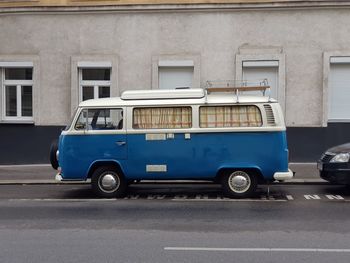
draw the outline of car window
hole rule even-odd
[[[103,109],[85,109],[81,112],[77,121],[75,125],[75,130],[119,130],[123,128],[123,109],[115,109],[105,108]]]
[[[166,107],[162,108],[158,107],[145,107],[143,108],[135,108],[133,111],[133,129],[169,129],[192,128],[192,107]]]
[[[199,115],[200,119],[200,128],[212,128],[235,127],[257,127],[262,126],[262,118],[261,113],[258,107],[253,105],[235,105],[233,106],[204,106],[200,107]]]

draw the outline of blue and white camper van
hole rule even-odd
[[[129,182],[137,180],[208,180],[221,183],[223,191],[227,197],[247,197],[254,192],[258,184],[276,180],[280,181],[293,178],[293,174],[288,168],[288,152],[286,136],[286,129],[281,108],[277,101],[266,96],[249,96],[242,94],[246,91],[259,90],[265,91],[267,87],[261,87],[189,89],[125,91],[120,97],[89,100],[81,102],[71,123],[61,134],[57,145],[52,145],[51,162],[54,168],[60,170],[55,179],[63,181],[84,181],[91,179],[92,188],[98,196],[108,198],[125,196]]]

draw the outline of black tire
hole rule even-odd
[[[54,140],[51,144],[50,149],[50,162],[52,166],[53,169],[57,170],[59,166],[59,164],[57,158],[56,153],[58,149],[58,140]]]
[[[126,193],[127,187],[127,183],[125,179],[121,173],[117,171],[116,167],[110,166],[103,166],[98,168],[93,172],[91,180],[92,189],[97,196],[104,198],[117,198],[124,197]],[[105,183],[102,182],[105,180]]]
[[[251,171],[240,170],[231,171],[227,172],[222,176],[221,181],[222,188],[225,196],[232,198],[242,198],[251,197],[254,193],[257,187],[258,182],[256,174]]]

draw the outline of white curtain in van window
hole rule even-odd
[[[135,108],[133,114],[134,118],[133,119],[133,129],[162,129],[169,128],[167,129],[184,128],[190,128],[192,125],[192,113],[190,107],[175,107],[171,108]]]
[[[204,128],[223,127],[257,127],[262,125],[262,119],[260,111],[256,106],[211,106],[207,107],[200,107],[200,127]]]

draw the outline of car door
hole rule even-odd
[[[190,106],[177,106],[169,107],[154,106],[152,107],[134,107],[130,113],[129,117],[132,116],[132,129],[128,131],[128,172],[129,175],[136,179],[169,179],[186,178],[193,175],[190,171],[194,151],[190,132],[192,125],[192,110]]]
[[[64,151],[65,159],[70,161],[64,165],[69,166],[69,170],[78,178],[86,177],[90,167],[94,162],[101,161],[114,161],[120,163],[127,159],[127,138],[123,115],[126,109],[122,107],[116,108],[109,108],[91,108],[82,110],[75,124],[74,129],[76,133],[69,136],[65,136],[65,147]]]

